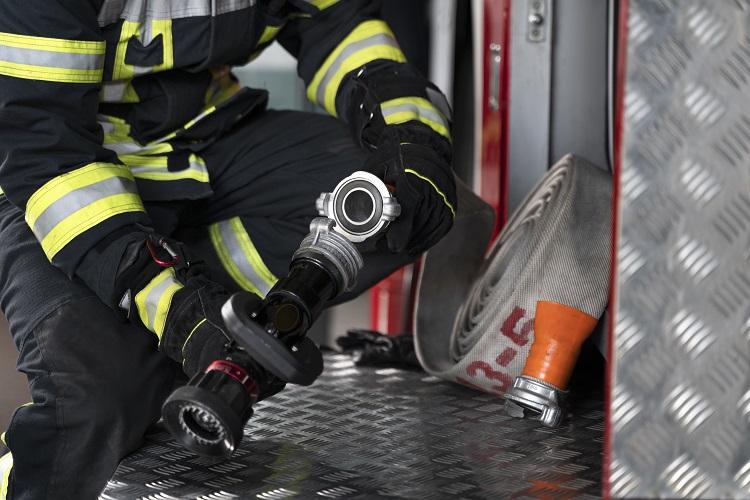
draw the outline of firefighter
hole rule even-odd
[[[394,187],[403,212],[384,237],[365,254],[365,266],[355,295],[436,243],[450,228],[457,206],[451,166],[450,113],[443,95],[406,61],[390,29],[377,15],[379,7],[368,0],[4,0],[0,5],[0,247],[0,303],[19,353],[18,369],[27,375],[33,402],[16,410],[2,438],[9,451],[0,461],[0,499],[96,498],[122,458],[140,445],[145,429],[159,418],[160,407],[181,370],[191,376],[218,356],[227,338],[218,310],[231,293],[244,288],[262,297],[283,273],[315,214],[314,200],[352,172],[366,168]],[[326,114],[266,110],[267,92],[240,87],[229,68],[249,62],[276,39],[295,57],[310,100],[325,109]],[[182,275],[146,242],[165,236],[204,264]]]

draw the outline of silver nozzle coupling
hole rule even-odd
[[[363,267],[363,258],[355,246],[343,236],[333,231],[334,221],[324,217],[319,217],[312,220],[310,227],[310,232],[303,240],[292,259],[308,257],[322,257],[332,264],[338,272],[338,285],[340,291],[346,291],[354,287],[359,270]]]
[[[522,375],[515,378],[513,386],[505,395],[505,409],[508,414],[517,418],[527,418],[538,420],[547,427],[555,427],[559,426],[564,415],[564,405],[568,392],[537,379]]]
[[[373,174],[363,171],[358,171],[342,180],[331,193],[321,193],[315,204],[319,215],[332,219],[336,222],[333,230],[355,243],[361,242],[385,230],[389,223],[397,218],[401,212],[401,208],[396,199],[389,191],[385,183]]]

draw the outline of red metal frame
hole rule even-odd
[[[406,333],[412,329],[410,320],[413,310],[412,291],[412,284],[417,282],[414,276],[415,263],[398,270],[373,287],[370,292],[370,321],[371,329],[391,335]]]
[[[612,414],[611,406],[612,396],[612,382],[616,365],[615,354],[615,327],[616,319],[615,314],[617,275],[617,255],[619,227],[620,227],[619,212],[620,175],[622,163],[622,147],[624,131],[624,96],[626,79],[627,59],[627,40],[628,0],[620,0],[617,24],[618,28],[617,43],[615,89],[613,153],[613,185],[612,246],[609,305],[611,313],[609,317],[607,365],[605,388],[605,435],[602,474],[602,496],[606,499],[611,498],[609,482],[612,440],[612,428],[611,424]]]
[[[507,221],[508,136],[510,85],[510,18],[511,0],[484,0],[484,32],[482,37],[483,65],[483,92],[481,97],[482,127],[481,131],[480,170],[474,173],[480,178],[479,195],[495,209],[497,216],[495,236]],[[418,263],[399,270],[373,287],[370,293],[370,323],[371,329],[392,335],[412,332],[415,292],[419,267]],[[491,44],[499,44],[501,60],[499,79],[498,110],[491,109],[488,98],[490,94],[491,62],[489,48]]]
[[[484,32],[482,49],[484,53],[481,144],[480,177],[480,190],[479,195],[495,209],[497,216],[495,234],[497,234],[507,220],[508,202],[508,155],[510,80],[510,64],[511,0],[484,0]],[[490,47],[493,43],[500,46],[500,56],[498,104],[498,110],[491,109],[488,97],[491,92],[491,66]]]

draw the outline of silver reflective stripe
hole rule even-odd
[[[0,43],[0,61],[29,65],[47,67],[80,70],[98,70],[103,68],[104,64],[104,54],[91,54],[73,53],[14,47]]]
[[[33,231],[38,240],[42,241],[48,233],[64,220],[79,210],[101,199],[114,195],[126,193],[137,193],[137,188],[133,180],[122,177],[111,177],[93,184],[82,187],[71,192],[54,202],[45,209],[34,222]]]
[[[155,322],[158,312],[158,307],[160,300],[167,289],[171,286],[180,284],[174,276],[170,275],[150,290],[144,302],[145,302],[146,312],[148,320],[148,329],[158,334],[155,330]]]
[[[113,143],[104,144],[103,147],[114,152],[119,155],[128,154],[136,154],[146,149],[146,147],[141,145],[134,141],[129,142],[125,142]],[[131,168],[131,172],[135,173],[135,169]]]
[[[221,238],[229,253],[232,260],[245,278],[256,286],[261,293],[261,296],[265,296],[270,290],[272,286],[267,283],[256,271],[245,254],[241,245],[235,233],[232,229],[231,219],[220,222],[217,224]]]
[[[442,114],[434,110],[411,103],[405,103],[399,105],[382,108],[382,114],[384,118],[386,118],[394,114],[402,112],[411,112],[415,113],[419,116],[427,119],[442,125],[448,128],[448,123]]]
[[[194,161],[190,161],[189,168],[175,171],[169,171],[167,166],[131,166],[130,169],[134,176],[138,176],[138,174],[154,173],[167,174],[173,174],[177,179],[181,178],[180,174],[184,174],[188,172],[195,172],[202,176],[208,177],[208,171],[206,166],[202,163]],[[109,149],[111,145],[105,145]],[[141,149],[145,149],[143,146]]]
[[[347,59],[356,52],[369,47],[379,45],[387,45],[399,49],[397,42],[392,36],[385,34],[378,34],[356,42],[352,43],[342,50],[342,51],[335,60],[329,67],[324,77],[318,87],[316,98],[318,104],[323,105],[325,102],[325,96],[328,85]]]
[[[105,26],[116,22],[120,19],[143,23],[157,19],[172,19],[203,16],[214,16],[247,8],[255,4],[255,0],[106,0],[99,13],[98,20],[99,26]]]
[[[120,103],[123,99],[128,85],[131,81],[119,81],[115,82],[104,82],[99,95],[100,101],[105,103],[109,102]]]

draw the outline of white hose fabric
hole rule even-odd
[[[541,300],[560,303],[577,309],[597,318],[602,315],[607,302],[611,250],[611,203],[612,181],[610,173],[569,154],[558,162],[538,184],[511,218],[484,259],[484,251],[491,225],[486,223],[488,207],[465,188],[460,189],[459,212],[452,232],[426,255],[419,285],[415,332],[415,345],[420,362],[430,374],[489,392],[503,394],[522,371],[534,339],[533,322],[537,302]]]

